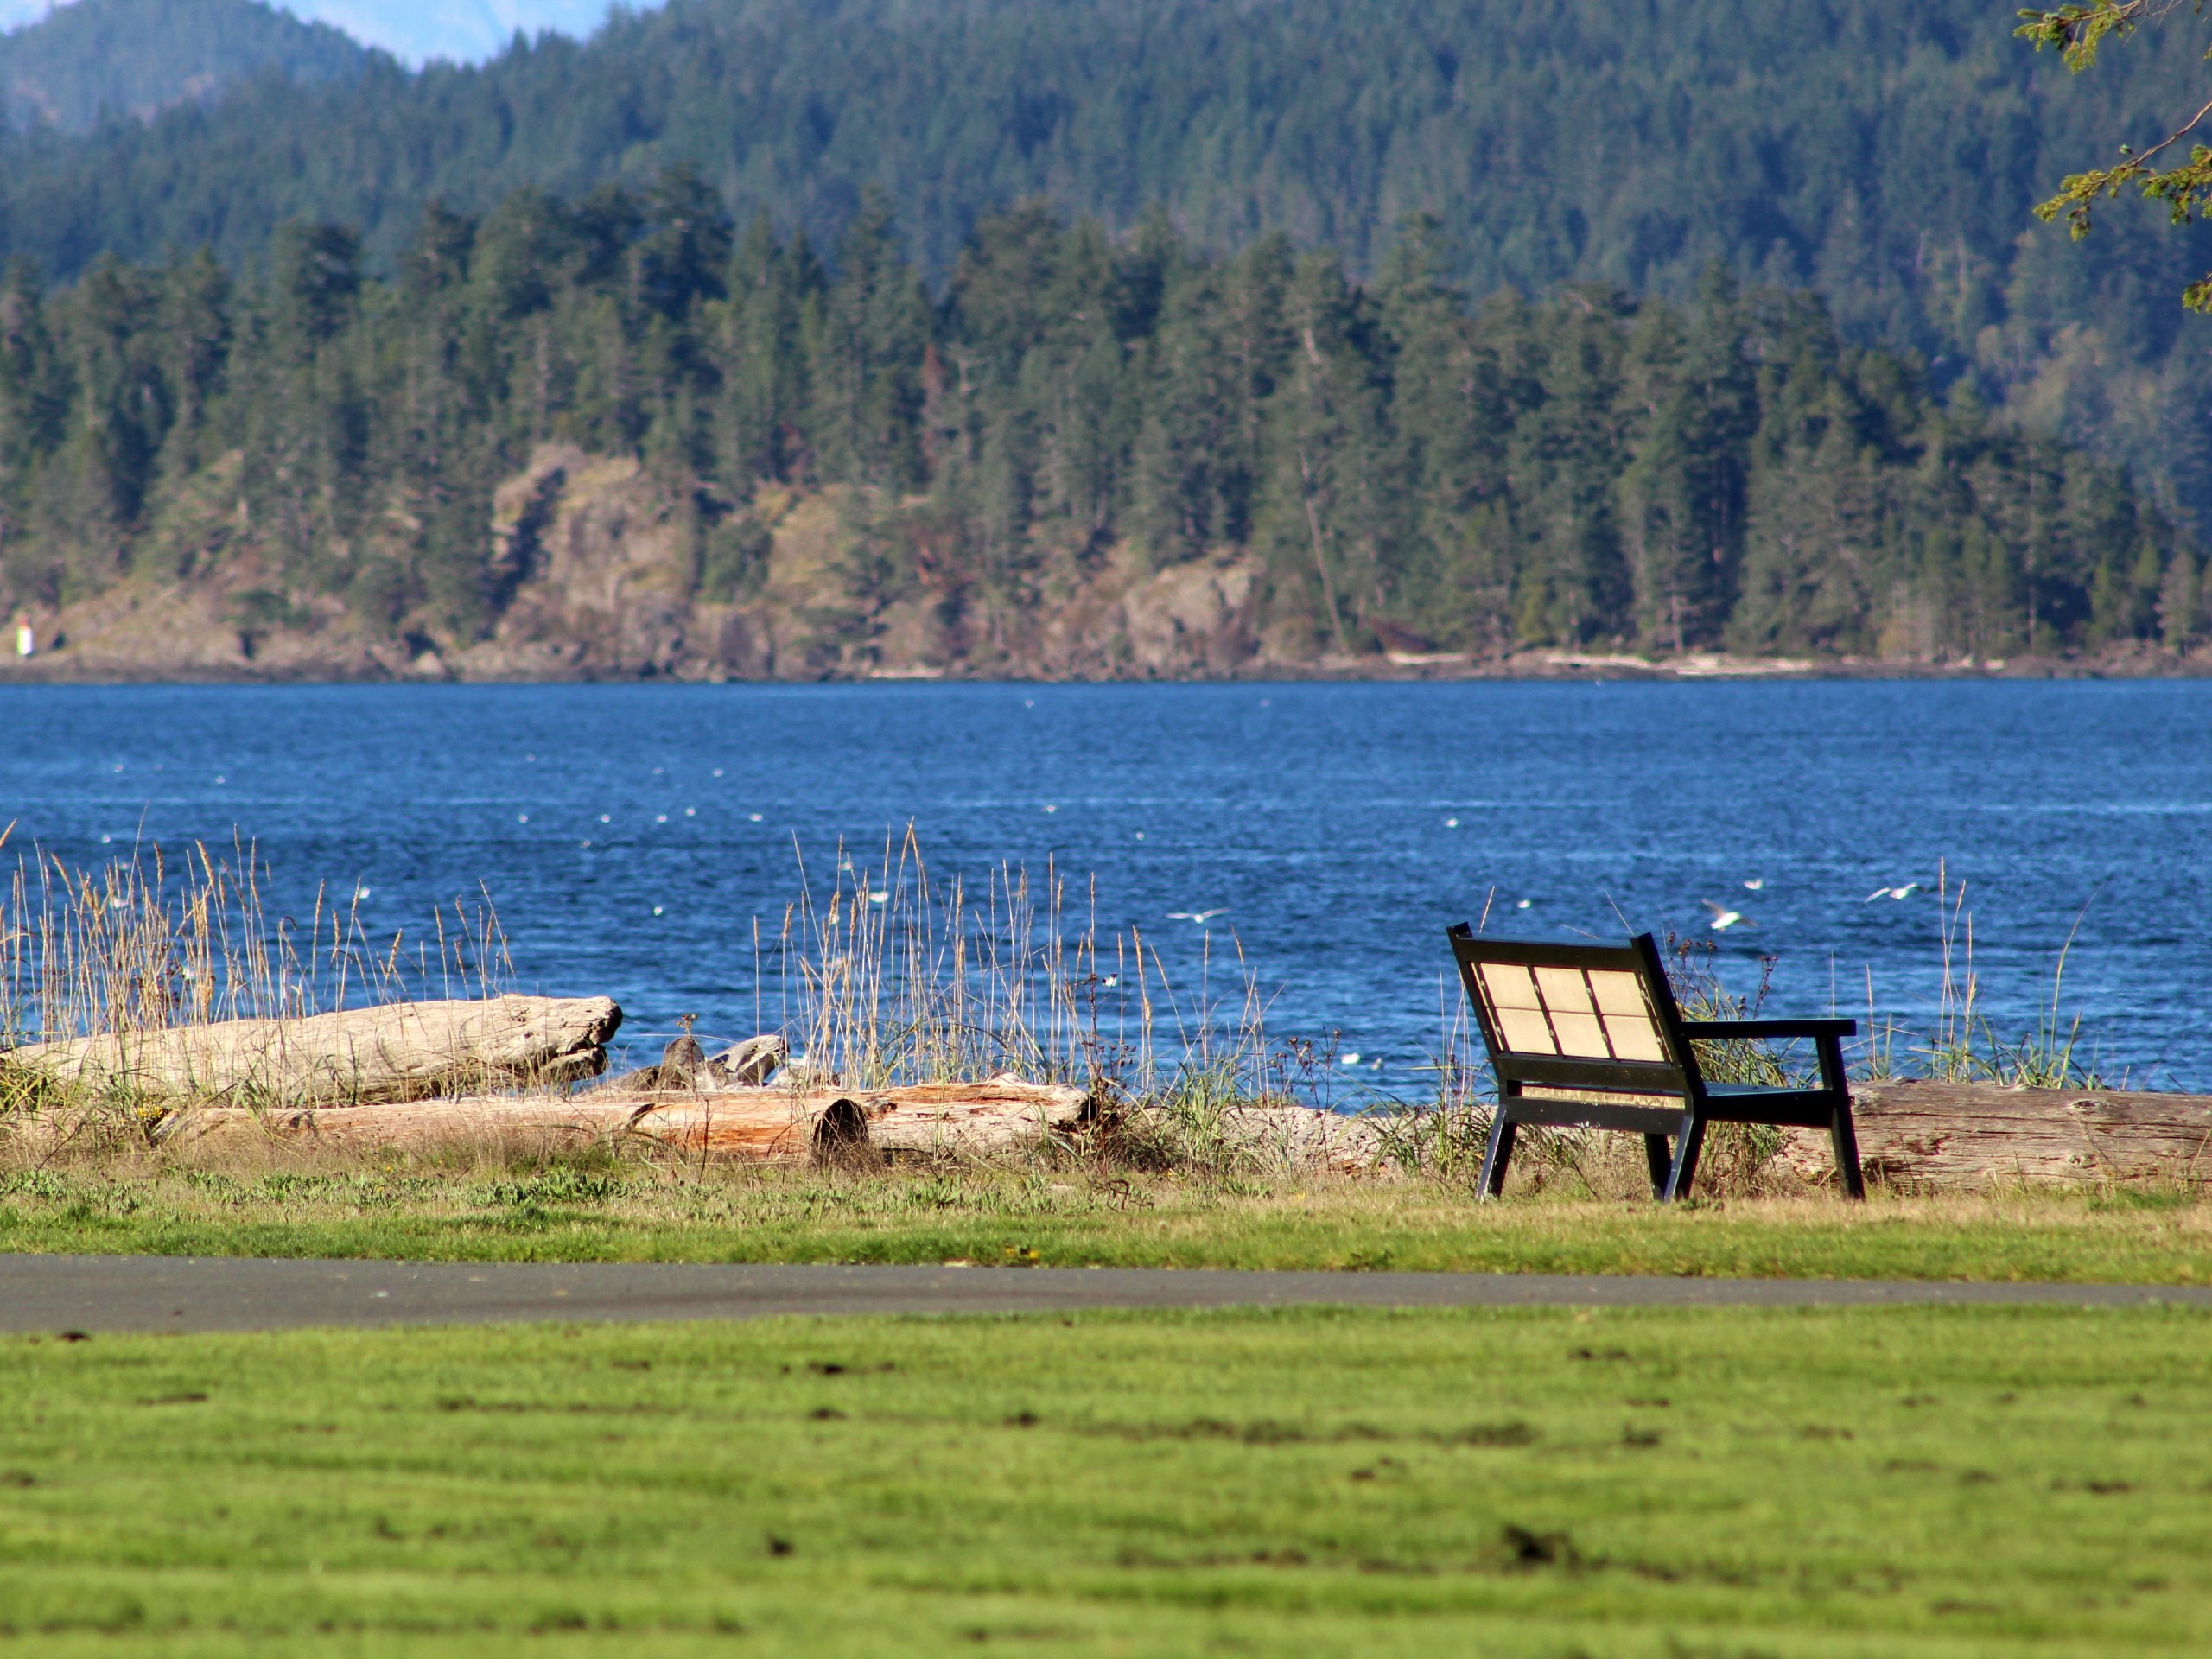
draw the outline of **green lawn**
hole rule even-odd
[[[167,1166],[139,1173],[0,1172],[0,1250],[379,1256],[387,1258],[938,1262],[1440,1269],[1783,1276],[2212,1282],[2212,1205],[2177,1193],[2018,1194],[1981,1198],[1734,1199],[1662,1211],[1649,1204],[1534,1197],[1478,1206],[1465,1189],[1428,1180],[1188,1179],[1081,1172],[899,1171],[845,1176],[803,1170],[711,1171],[698,1177],[619,1165],[531,1171],[219,1173]]]
[[[2212,1641],[2212,1315],[2159,1309],[1229,1313],[286,1333],[247,1337],[0,1338],[0,1646],[23,1654],[928,1653],[1651,1656],[2203,1654]]]

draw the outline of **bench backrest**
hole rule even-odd
[[[1502,1092],[1516,1093],[1525,1085],[1681,1097],[1701,1088],[1656,941],[1648,932],[1619,947],[1478,937],[1462,923],[1450,931],[1452,947]]]

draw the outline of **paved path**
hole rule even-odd
[[[2212,1287],[1616,1277],[1429,1273],[655,1264],[524,1264],[27,1255],[0,1256],[0,1331],[238,1331],[300,1326],[582,1320],[632,1321],[751,1318],[781,1314],[996,1313],[1107,1307],[1163,1308],[1307,1305],[1418,1307],[1996,1305],[2133,1306],[2162,1302],[2212,1308]]]

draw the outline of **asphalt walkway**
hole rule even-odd
[[[0,1255],[0,1331],[245,1331],[277,1328],[569,1320],[632,1321],[744,1319],[778,1315],[1007,1313],[1106,1308],[1193,1308],[1309,1305],[1408,1307],[1599,1306],[2137,1306],[2159,1302],[2212,1308],[2212,1287],[1371,1272],[1026,1268],[712,1264],[529,1264],[112,1255]]]

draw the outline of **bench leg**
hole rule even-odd
[[[1856,1142],[1854,1122],[1848,1105],[1838,1109],[1832,1116],[1831,1138],[1836,1166],[1844,1192],[1849,1198],[1863,1200],[1866,1196],[1862,1170]]]
[[[1682,1129],[1676,1138],[1672,1166],[1664,1185],[1657,1196],[1661,1201],[1674,1201],[1688,1196],[1694,1181],[1704,1130],[1703,1119],[1694,1116],[1685,1117]]]
[[[1672,1153],[1669,1139],[1665,1135],[1651,1134],[1643,1136],[1654,1198],[1663,1198],[1671,1170]]]
[[[1493,1122],[1479,1179],[1479,1196],[1485,1200],[1497,1198],[1501,1194],[1518,1126],[1507,1118],[1502,1109]]]

